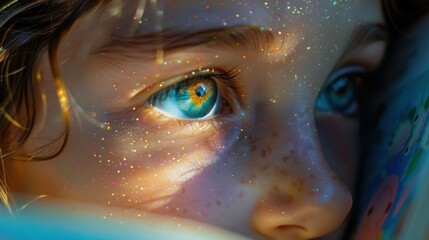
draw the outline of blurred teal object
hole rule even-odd
[[[18,210],[13,213],[8,212],[6,208],[0,206],[0,240],[24,240],[28,239],[65,240],[116,240],[121,239],[134,240],[165,240],[169,239],[186,240],[198,240],[202,239],[213,240],[223,239],[226,240],[249,240],[249,239],[223,229],[218,228],[198,222],[169,216],[165,216],[120,208],[106,207],[77,202],[46,198],[40,198],[34,199],[34,196],[17,195],[16,200],[23,203],[30,203],[23,209]]]

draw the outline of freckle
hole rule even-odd
[[[271,192],[274,194],[278,192],[279,192],[280,188],[279,188],[278,184],[274,184],[271,189]]]
[[[266,157],[266,151],[265,150],[261,150],[261,157],[264,158]]]
[[[289,176],[288,170],[285,168],[280,168],[276,169],[276,172],[281,175],[286,177]]]
[[[250,180],[255,180],[256,178],[256,174],[254,173],[253,172],[250,176]]]
[[[300,164],[301,166],[301,162],[295,158],[292,160],[294,164],[299,166]]]
[[[186,192],[186,188],[184,187],[182,188],[181,189],[180,193],[183,194],[187,193]]]
[[[243,177],[240,179],[240,183],[243,184],[247,184],[248,182],[249,181],[245,181],[247,180]]]
[[[216,204],[219,208],[222,204],[220,200],[216,200]]]
[[[282,159],[283,162],[287,162],[289,160],[289,156],[283,156]]]
[[[276,149],[276,145],[274,144],[269,144],[268,149],[269,153],[270,152]]]
[[[250,151],[252,151],[252,152],[257,150],[257,147],[254,145],[252,145]]]
[[[209,203],[208,202],[205,206],[208,208],[211,208],[211,204]]]
[[[184,214],[188,213],[187,212],[187,209],[183,209],[182,212]]]
[[[301,179],[294,179],[290,181],[292,182],[291,183],[294,188],[299,192],[301,192],[303,188],[303,180]]]
[[[312,174],[311,173],[310,178],[313,180],[315,180],[315,176]]]
[[[262,165],[259,169],[261,172],[263,172],[267,170],[270,166],[270,164],[266,164]]]
[[[272,133],[272,137],[277,137],[278,136],[277,132],[273,132],[275,133]]]

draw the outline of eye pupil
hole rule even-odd
[[[349,85],[349,83],[348,79],[344,78],[342,78],[332,84],[332,89],[334,90],[337,95],[344,95],[348,89]]]
[[[198,97],[203,97],[207,92],[207,87],[203,84],[200,85],[196,88],[195,92]]]

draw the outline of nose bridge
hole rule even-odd
[[[258,131],[259,141],[271,144],[266,148],[271,147],[270,157],[268,156],[270,162],[278,172],[283,172],[283,174],[272,174],[277,180],[270,179],[273,182],[282,182],[287,191],[292,191],[291,186],[295,185],[301,190],[319,192],[324,191],[324,188],[331,189],[330,182],[336,182],[335,174],[331,169],[326,160],[320,144],[317,131],[315,127],[314,116],[312,108],[305,106],[294,106],[288,107],[282,106],[268,105],[265,109],[267,123],[264,124],[265,128],[258,128],[254,131]]]
[[[267,104],[259,109],[266,116],[262,122],[264,127],[253,128],[259,142],[269,143],[274,147],[266,158],[270,163],[270,171],[265,171],[261,186],[263,193],[259,203],[255,208],[253,222],[255,229],[263,234],[273,237],[290,237],[294,239],[306,239],[320,236],[333,230],[340,224],[347,214],[351,206],[351,195],[343,184],[339,181],[327,162],[319,142],[312,108],[309,103],[300,102],[300,104]],[[253,158],[257,159],[260,157],[254,154]]]

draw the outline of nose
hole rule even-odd
[[[269,125],[268,119],[261,121],[265,125],[255,130],[259,139],[264,139],[264,142],[270,141],[272,145],[276,147],[267,158],[270,163],[270,170],[264,171],[264,179],[260,187],[261,196],[254,209],[252,217],[252,226],[258,232],[273,239],[309,239],[322,236],[336,229],[342,222],[350,210],[352,203],[352,198],[349,191],[342,182],[338,179],[326,160],[319,142],[312,111],[295,109],[290,117],[280,116],[278,113],[283,111],[273,111],[266,114],[269,118]],[[265,161],[255,154],[253,158],[259,161]]]

